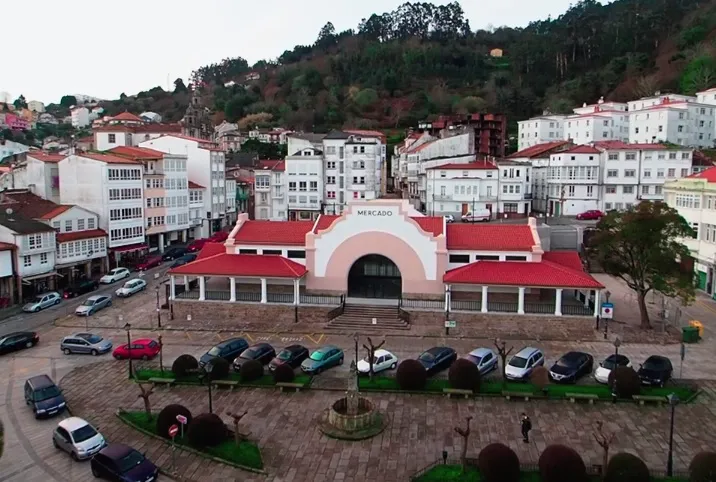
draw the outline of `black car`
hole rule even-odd
[[[64,411],[66,407],[66,402],[60,390],[48,375],[39,375],[26,380],[24,387],[24,396],[26,404],[31,406],[36,418],[50,417],[58,414]]]
[[[171,266],[171,268],[175,268],[189,263],[197,259],[197,254],[195,253],[189,253],[177,259]]]
[[[35,345],[39,342],[39,336],[34,332],[16,332],[0,336],[0,354],[8,353],[25,348],[29,348]]]
[[[273,358],[269,364],[269,370],[273,371],[279,366],[287,364],[294,369],[300,366],[303,361],[309,356],[309,350],[305,347],[301,345],[292,345],[281,350],[275,358]]]
[[[640,367],[637,373],[643,385],[655,385],[663,387],[665,384],[672,376],[673,368],[671,361],[666,357],[653,355],[647,358],[645,362]]]
[[[199,366],[202,368],[208,364],[214,359],[218,357],[224,358],[227,362],[232,363],[236,357],[249,347],[248,342],[243,338],[232,338],[223,341],[213,347],[206,353],[199,358]]]
[[[235,370],[238,371],[243,363],[250,360],[257,360],[264,365],[268,364],[276,355],[274,348],[269,343],[259,343],[251,346],[244,350],[239,357],[235,359],[233,365]]]
[[[165,261],[174,260],[182,257],[187,254],[187,246],[172,246],[167,248],[164,252],[162,256],[162,260]]]
[[[63,290],[62,297],[65,299],[73,298],[96,290],[99,286],[99,282],[91,279],[85,279],[77,281],[67,288]]]
[[[133,448],[123,444],[116,443],[108,445],[98,452],[91,460],[91,470],[93,475],[98,478],[102,478],[109,480],[127,482],[144,482],[157,479],[158,473],[158,468],[141,453]]]
[[[552,380],[556,382],[567,383],[574,383],[582,376],[591,374],[594,361],[592,355],[586,353],[573,351],[567,353],[557,360],[552,366],[549,371],[549,375]]]
[[[449,368],[452,363],[457,359],[457,354],[455,350],[449,347],[434,347],[425,351],[418,357],[418,361],[425,367],[428,375],[431,375],[445,369]]]

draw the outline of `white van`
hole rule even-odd
[[[489,222],[491,218],[491,214],[490,210],[486,209],[477,209],[474,213],[470,211],[464,214],[461,218],[462,222]]]

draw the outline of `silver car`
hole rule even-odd
[[[115,294],[119,297],[128,297],[138,292],[146,289],[147,284],[145,280],[137,278],[126,282],[122,287],[116,290]]]
[[[498,368],[498,360],[494,351],[488,348],[478,348],[471,351],[465,358],[473,363],[477,366],[480,373],[483,376]]]
[[[522,381],[527,380],[536,366],[543,366],[545,362],[544,354],[539,349],[531,347],[525,347],[513,356],[507,364],[505,371],[506,379]]]
[[[70,417],[59,422],[58,426],[53,433],[53,444],[55,448],[63,450],[69,453],[74,460],[84,460],[89,459],[102,449],[106,444],[104,437],[91,425],[86,421],[78,417]]]
[[[112,341],[104,339],[98,335],[90,333],[78,333],[62,338],[60,349],[67,355],[74,353],[89,354],[95,356],[109,352],[112,348]]]
[[[59,293],[55,292],[50,292],[38,295],[37,295],[33,301],[28,303],[23,306],[23,312],[37,312],[41,310],[60,303],[61,301],[61,297]]]
[[[98,311],[107,307],[111,306],[112,302],[111,297],[104,295],[96,295],[90,297],[75,310],[75,314],[79,316],[89,316]]]

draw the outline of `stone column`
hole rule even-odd
[[[488,286],[482,286],[481,307],[481,312],[483,313],[487,313],[488,311]]]
[[[562,316],[562,295],[563,289],[561,288],[557,288],[556,290],[555,307],[555,315],[558,316]]]
[[[184,283],[184,287],[185,291],[189,291],[189,283],[188,276],[185,275],[183,278]]]
[[[187,229],[183,229],[185,230],[182,230],[182,242],[185,243],[187,242]]]
[[[294,283],[294,305],[299,305],[300,303],[300,280],[295,278]]]
[[[235,302],[236,300],[236,280],[234,277],[230,277],[230,302]]]
[[[600,290],[595,290],[594,308],[594,312],[593,316],[596,317],[600,315]]]
[[[158,237],[158,241],[159,249],[160,253],[164,253],[164,251],[165,245],[164,247],[165,240],[164,235],[163,233],[159,233]]]
[[[524,304],[525,296],[525,287],[519,287],[518,290],[519,290],[518,297],[518,314],[525,314]]]
[[[204,302],[205,298],[205,277],[200,275],[199,280],[199,300]]]
[[[451,311],[451,290],[450,292],[451,286],[446,284],[445,289],[445,312],[448,313]]]
[[[267,279],[265,278],[261,278],[261,303],[267,303]]]
[[[173,276],[170,276],[170,299],[173,300],[176,298],[176,287],[175,276],[171,275]]]
[[[585,294],[584,307],[587,308],[589,307],[589,303],[591,290],[587,290]]]

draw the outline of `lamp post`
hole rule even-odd
[[[159,292],[159,287],[158,284],[155,288],[156,296],[156,306],[157,318],[158,328],[161,328],[161,313],[160,309]]]
[[[358,362],[358,349],[359,337],[358,333],[355,333],[354,336],[354,342],[355,358],[355,362],[357,368]]]
[[[127,341],[128,363],[128,378],[131,379],[133,375],[132,363],[131,348],[131,332],[130,334],[131,327],[131,323],[125,323],[124,328],[127,333]]]
[[[673,474],[673,446],[674,424],[675,408],[679,401],[678,397],[674,392],[667,397],[669,404],[671,407],[670,432],[669,435],[669,444],[667,464],[667,476],[671,477]]]
[[[615,367],[617,363],[618,353],[619,347],[621,346],[621,342],[618,336],[617,336],[614,341],[613,343],[615,348]]]

